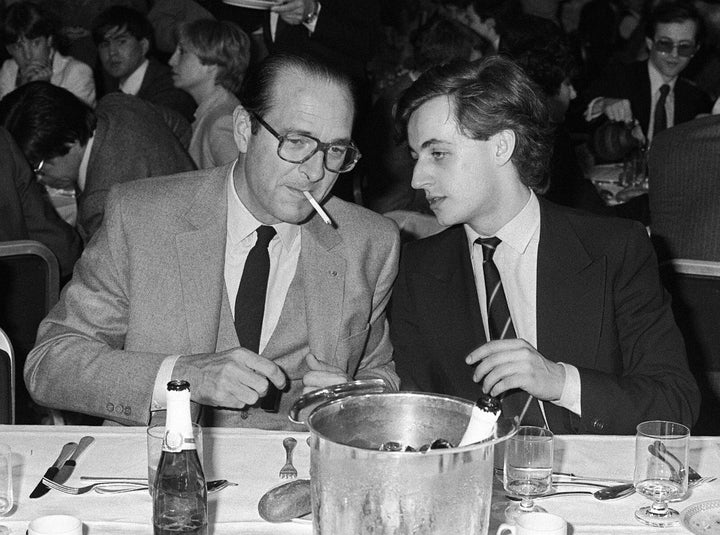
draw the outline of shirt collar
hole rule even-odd
[[[237,246],[242,241],[255,232],[257,227],[264,224],[256,219],[245,206],[240,199],[235,188],[233,179],[235,168],[239,160],[235,160],[229,172],[228,179],[228,243],[233,246]],[[282,222],[273,225],[284,249],[289,250],[300,232],[300,225]]]
[[[659,90],[662,85],[667,84],[670,86],[670,92],[674,91],[674,87],[678,77],[676,77],[667,82],[663,79],[662,75],[655,66],[652,61],[648,60],[648,69],[650,81],[651,89],[651,95],[655,95]]]
[[[94,133],[93,133],[86,144],[79,168],[78,179],[78,186],[81,191],[83,191],[86,183],[87,172],[90,155],[94,142]]]
[[[124,93],[136,96],[139,91],[149,64],[149,60],[145,59],[137,69],[131,74],[128,77],[124,82],[119,84],[119,89]]]
[[[530,196],[526,204],[518,214],[497,231],[495,235],[504,243],[511,247],[518,254],[523,254],[527,248],[538,228],[540,223],[540,211],[539,202],[534,192],[530,189]],[[464,225],[470,248],[478,238],[488,236],[482,236],[473,230],[468,224]]]

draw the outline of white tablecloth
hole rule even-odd
[[[77,442],[83,435],[93,435],[97,440],[78,462],[78,466],[66,485],[82,486],[81,476],[143,477],[147,476],[145,428],[109,427],[0,426],[0,442],[8,444],[13,452],[13,469],[16,506],[8,516],[0,517],[0,524],[9,527],[13,535],[24,534],[30,519],[47,514],[72,514],[82,519],[86,527],[86,535],[152,534],[152,504],[148,492],[141,491],[124,494],[89,494],[73,496],[53,491],[38,499],[28,499],[30,493],[66,442]],[[263,521],[257,513],[257,502],[268,489],[283,482],[277,474],[284,461],[283,438],[290,435],[298,440],[293,460],[301,478],[309,477],[310,450],[305,441],[307,434],[253,430],[212,428],[204,430],[204,467],[208,479],[225,478],[240,484],[209,496],[210,534],[311,534],[312,526],[306,523],[271,524]],[[556,436],[555,470],[591,476],[633,479],[634,436]],[[566,518],[575,534],[634,533],[657,533],[661,531],[640,525],[634,518],[634,510],[648,501],[637,495],[615,501],[601,502],[589,496],[574,496],[544,500],[543,507]],[[720,476],[720,437],[692,437],[690,463],[703,475]],[[680,510],[694,503],[720,498],[720,480],[694,489],[687,500],[673,504]],[[497,486],[494,505],[499,511],[505,493]],[[688,533],[683,527],[661,530],[666,535]],[[496,518],[491,527],[492,534],[498,522]]]

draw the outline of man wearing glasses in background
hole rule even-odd
[[[96,415],[127,425],[147,424],[154,410],[163,408],[164,387],[170,379],[189,379],[193,401],[203,406],[202,422],[206,425],[227,425],[276,429],[288,428],[287,410],[302,392],[355,379],[380,378],[396,390],[399,380],[395,374],[385,312],[397,270],[400,237],[393,223],[370,211],[328,196],[339,174],[352,169],[360,155],[350,138],[355,111],[352,91],[347,78],[312,60],[295,56],[270,56],[246,79],[244,106],[234,110],[234,133],[240,157],[228,166],[121,185],[110,192],[103,225],[77,265],[71,284],[39,330],[37,343],[26,364],[25,379],[35,399],[45,406]],[[276,406],[266,403],[273,388],[284,390]],[[322,203],[331,224],[313,210],[313,202]],[[247,323],[259,314],[260,324]],[[246,277],[256,277],[248,287]]]
[[[648,60],[627,64],[616,65],[589,87],[584,99],[589,102],[585,111],[586,120],[601,123],[601,116],[613,121],[637,122],[647,143],[661,130],[694,119],[698,114],[711,112],[712,102],[708,96],[691,82],[679,76],[687,66],[699,47],[702,36],[702,20],[698,11],[688,2],[671,1],[659,4],[651,14],[646,26],[646,42],[649,53]]]

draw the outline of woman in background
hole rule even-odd
[[[250,39],[234,22],[202,19],[180,25],[178,32],[178,44],[169,62],[173,70],[174,85],[188,92],[198,104],[192,128],[192,136],[188,150],[199,169],[219,166],[233,161],[239,153],[233,137],[233,111],[240,103],[235,95],[239,90],[249,63]]]
[[[0,98],[20,86],[32,81],[47,81],[55,85],[66,89],[91,106],[95,105],[95,88],[92,70],[88,65],[72,57],[62,55],[57,49],[58,42],[57,25],[51,15],[46,13],[36,4],[29,2],[17,2],[9,6],[3,14],[1,32],[3,41],[11,58],[5,61],[0,69]]]

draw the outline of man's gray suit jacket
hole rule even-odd
[[[45,406],[96,415],[127,425],[148,424],[154,383],[160,365],[167,355],[212,353],[238,346],[224,280],[228,176],[232,165],[114,186],[108,197],[104,223],[78,263],[72,282],[65,288],[59,302],[39,328],[36,346],[26,361],[25,380],[35,400]],[[338,227],[333,229],[315,216],[301,226],[301,250],[298,266],[276,329],[262,355],[278,362],[291,380],[292,389],[282,397],[283,403],[277,416],[250,407],[247,420],[237,417],[239,411],[218,411],[204,407],[204,412],[217,413],[209,425],[236,425],[267,428],[289,428],[286,410],[302,391],[302,376],[307,370],[303,357],[309,351],[322,361],[342,368],[353,378],[382,378],[395,390],[400,382],[395,373],[385,311],[397,270],[400,238],[394,222],[360,207],[332,197],[324,206]]]

